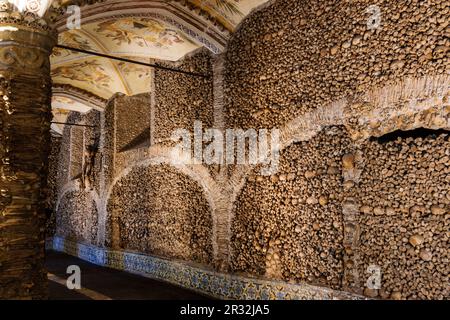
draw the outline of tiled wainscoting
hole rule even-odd
[[[211,296],[221,299],[257,300],[262,299],[278,300],[287,299],[299,300],[308,299],[322,300],[339,299],[365,299],[360,296],[320,287],[311,286],[306,284],[296,285],[278,281],[269,281],[226,274],[204,269],[178,261],[168,260],[152,256],[122,251],[117,251],[79,243],[59,237],[55,237],[47,240],[47,248],[66,253],[98,265],[139,274],[151,278],[168,282],[177,285]]]

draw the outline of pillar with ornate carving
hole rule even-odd
[[[41,299],[47,296],[47,280],[44,264],[45,237],[44,232],[45,215],[43,203],[43,190],[45,189],[50,141],[51,102],[51,84],[49,56],[56,41],[56,35],[42,16],[51,1],[14,1],[15,5],[4,0],[0,2],[0,299]]]

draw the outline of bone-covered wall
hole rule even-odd
[[[341,206],[343,195],[341,159],[348,149],[349,139],[342,127],[329,127],[311,140],[293,145],[284,150],[281,156],[278,173],[271,176],[261,176],[258,170],[249,175],[245,186],[236,201],[233,215],[231,257],[233,271],[241,271],[286,281],[306,281],[313,284],[320,284],[335,288],[340,288],[343,271],[343,226]]]
[[[69,126],[65,126],[63,130],[63,135],[61,138],[58,161],[56,165],[58,167],[57,174],[57,180],[58,192],[68,183],[69,179],[70,158],[71,140],[71,129]],[[74,121],[74,114],[69,114],[67,121]]]
[[[99,147],[93,174],[94,190],[82,189],[78,178],[70,176],[72,162],[75,166],[84,159],[72,159],[80,149],[72,131],[66,128],[62,139],[58,173],[57,234],[108,248],[155,255],[167,259],[199,264],[204,269],[293,284],[306,284],[380,299],[448,299],[448,252],[450,151],[449,146],[450,115],[448,45],[448,1],[360,1],[354,2],[277,0],[246,18],[231,37],[225,52],[219,58],[202,50],[168,66],[209,76],[205,78],[162,70],[152,70],[152,85],[148,93],[132,97],[119,95],[112,98],[94,121],[99,128]],[[261,174],[261,166],[185,164],[168,141],[176,128],[191,131],[196,120],[206,128],[278,129],[280,133],[280,156],[278,170],[268,176]],[[93,122],[80,114],[72,120]],[[93,135],[84,129],[84,142]]]
[[[346,97],[367,92],[373,88],[390,84],[409,76],[422,76],[448,73],[449,40],[445,35],[448,30],[448,0],[422,1],[375,1],[369,0],[336,2],[331,0],[319,1],[303,1],[279,0],[244,20],[228,44],[225,65],[225,103],[227,126],[233,127],[269,128],[282,125],[298,116]]]
[[[89,126],[84,128],[84,150],[83,148],[84,156],[84,163],[89,160],[92,164],[92,172],[90,181],[91,185],[87,188],[94,190],[99,190],[100,186],[100,175],[102,163],[102,154],[99,149],[100,149],[101,121],[101,114],[98,110],[93,110],[85,114],[84,119],[84,123]],[[87,149],[92,150],[92,159],[86,158],[89,157],[86,153]]]
[[[360,273],[365,274],[370,265],[378,265],[383,272],[381,296],[386,299],[389,295],[413,299],[443,299],[449,296],[448,276],[449,270],[448,262],[449,258],[449,214],[448,210],[450,203],[449,183],[450,163],[450,134],[446,133],[429,133],[423,137],[406,136],[382,143],[375,141],[368,142],[361,147],[364,157],[364,165],[358,190],[358,197],[361,202],[359,222],[361,227],[361,256]]]
[[[49,157],[49,164],[46,195],[46,215],[47,219],[46,226],[46,236],[50,237],[54,235],[56,230],[56,219],[55,208],[57,200],[58,190],[57,178],[58,172],[58,167],[61,145],[61,137],[56,136],[52,136],[51,143],[51,149]]]
[[[168,165],[154,165],[145,167],[135,167],[115,184],[108,205],[108,211],[117,217],[120,231],[120,247],[127,250],[142,252],[160,256],[207,264],[212,262],[212,221],[211,210],[202,190],[198,184]]]
[[[279,172],[269,177],[250,174],[233,206],[230,250],[232,270],[293,282],[302,281],[365,294],[370,297],[415,299],[448,297],[448,255],[446,251],[449,203],[445,191],[449,191],[449,181],[444,181],[449,166],[447,145],[444,138],[429,136],[423,140],[401,140],[393,147],[366,140],[372,135],[378,137],[396,130],[432,129],[449,128],[448,83],[448,38],[444,35],[447,28],[448,1],[419,2],[407,3],[403,1],[390,2],[366,1],[336,3],[332,1],[307,2],[281,0],[254,14],[243,22],[230,42],[225,56],[224,79],[224,112],[228,128],[281,128],[283,143],[289,147],[283,151]],[[368,289],[369,269],[374,266],[381,271],[381,289]],[[348,131],[344,139],[327,135],[324,126],[343,123]],[[377,26],[369,19],[376,8],[380,13]],[[378,211],[392,213],[364,214],[359,210],[368,210],[367,206]],[[341,170],[353,157],[357,167]],[[407,214],[416,211],[418,206],[424,213],[412,217]],[[327,173],[326,166],[336,170],[335,175]],[[399,146],[406,145],[399,160]],[[416,238],[424,243],[414,246]],[[431,208],[441,215],[431,215]]]
[[[102,156],[99,148],[101,128],[100,111],[93,110],[84,114],[72,111],[68,118],[64,131],[59,152],[58,171],[58,187],[56,194],[55,210],[56,214],[55,225],[55,235],[67,237],[82,242],[97,244],[98,220],[98,205],[96,195],[99,191]],[[88,178],[83,179],[84,174],[90,166],[91,173]],[[93,152],[87,152],[88,148]]]
[[[57,211],[56,226],[56,235],[65,237],[85,243],[96,244],[98,218],[98,214],[96,204],[90,196],[85,191],[69,191],[61,197]]]
[[[143,144],[148,146],[150,138],[150,130],[151,112],[150,108],[151,100],[151,94],[146,93],[130,97],[122,96],[116,99],[115,103],[116,107],[117,127],[117,131],[116,148],[118,152],[122,152]]]
[[[210,128],[213,124],[213,89],[211,76],[212,74],[212,63],[211,53],[203,49],[193,55],[185,57],[181,63],[167,65],[170,67],[200,75],[202,76],[195,76],[183,74],[179,74],[169,71],[156,69],[154,82],[155,106],[154,114],[155,114],[154,142],[164,142],[171,138],[173,132],[178,129],[185,129],[192,132],[195,120],[201,121],[204,127]]]

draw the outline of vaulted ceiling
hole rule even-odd
[[[186,0],[164,1],[132,0],[55,0],[53,6],[60,15],[56,20],[55,25],[59,32],[59,44],[70,47],[146,62],[152,62],[156,60],[176,61],[203,45],[214,53],[220,53],[224,48],[231,34],[242,19],[254,8],[268,0]],[[55,48],[51,57],[53,82],[56,86],[69,85],[81,92],[87,93],[87,101],[92,94],[102,99],[108,99],[116,93],[131,95],[150,91],[151,75],[149,67],[118,61],[63,49]],[[70,110],[78,111],[89,110],[92,106],[86,103],[87,108],[81,108],[83,93],[70,103],[70,95],[60,96],[64,92],[54,93],[53,104],[55,115],[61,119]],[[71,4],[81,5],[81,29],[69,29],[67,22],[72,13],[64,11]]]

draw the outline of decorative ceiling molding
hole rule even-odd
[[[217,15],[211,13],[210,11],[206,10],[199,5],[194,2],[196,1],[176,0],[163,0],[158,2],[171,3],[177,3],[178,6],[183,7],[185,11],[189,11],[194,13],[206,20],[210,23],[217,27],[221,31],[227,30],[226,26]],[[56,8],[60,8],[60,10],[63,10],[71,5],[85,6],[108,2],[112,2],[107,0],[56,0],[54,6]],[[137,2],[151,2],[144,0],[136,1]],[[239,0],[230,0],[232,1],[239,2]],[[228,29],[230,32],[231,30],[229,27]],[[60,11],[61,12],[65,11]]]
[[[102,110],[106,107],[107,100],[96,95],[90,92],[68,84],[62,84],[54,83],[53,88],[53,97],[66,97],[83,104],[94,109],[98,110]]]
[[[115,19],[120,19],[130,17],[147,17],[155,19],[167,24],[188,36],[198,44],[204,46],[216,54],[222,52],[230,35],[230,31],[219,24],[211,22],[203,10],[197,10],[189,9],[189,5],[183,5],[179,3],[164,1],[151,1],[110,0],[99,2],[83,7],[81,11],[81,25]],[[55,21],[55,27],[60,33],[67,30],[67,22],[68,15],[64,14]]]

